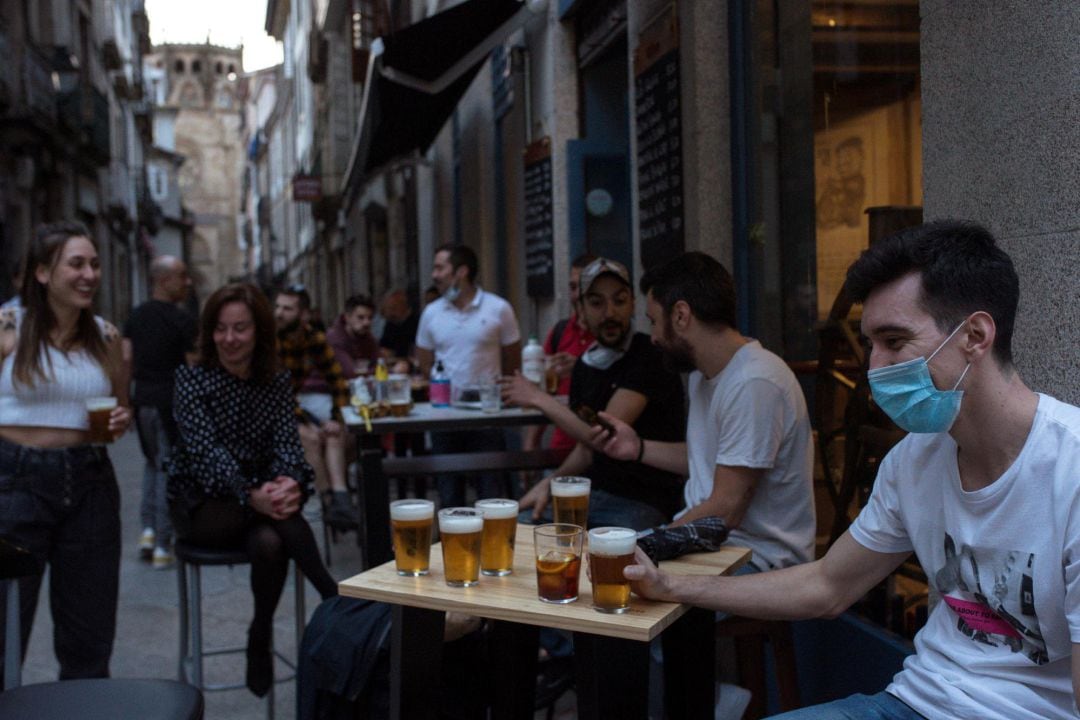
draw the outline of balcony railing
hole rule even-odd
[[[22,61],[22,74],[23,92],[21,98],[25,107],[33,114],[51,121],[55,120],[57,111],[56,94],[53,83],[52,70],[48,61],[39,51],[28,46],[24,46]]]

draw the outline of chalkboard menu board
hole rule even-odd
[[[525,213],[525,241],[527,293],[530,297],[552,298],[554,291],[553,219],[552,192],[552,168],[550,139],[545,137],[530,144],[524,151]]]
[[[645,28],[640,37],[640,42],[634,57],[635,85],[635,102],[639,237],[642,266],[647,269],[684,250],[680,77],[678,37],[675,9],[671,6]]]

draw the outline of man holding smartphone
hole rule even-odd
[[[554,423],[578,441],[565,461],[551,476],[583,475],[592,479],[589,513],[589,526],[614,525],[643,529],[665,523],[680,506],[683,478],[676,474],[643,465],[633,459],[623,462],[592,451],[584,442],[595,417],[594,410],[603,410],[633,426],[642,436],[668,442],[682,440],[685,431],[683,390],[679,376],[662,368],[661,354],[644,333],[633,333],[634,295],[628,270],[619,262],[599,257],[582,270],[580,280],[582,317],[595,339],[572,368],[569,408],[519,375],[505,384],[505,400],[542,410]],[[534,520],[547,517],[550,477],[538,482],[520,501],[522,509],[531,509]],[[576,412],[590,419],[582,420]]]

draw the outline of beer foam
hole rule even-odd
[[[95,398],[89,398],[85,400],[86,409],[91,412],[103,410],[110,410],[117,407],[118,402],[115,397],[99,397]]]
[[[432,501],[417,499],[393,501],[390,506],[391,519],[401,521],[412,521],[432,518],[434,514],[434,504]]]
[[[519,512],[519,505],[517,501],[508,499],[485,499],[475,502],[475,508],[482,511],[484,518],[495,519],[502,519],[513,518],[517,516]]]
[[[637,534],[633,529],[616,527],[602,527],[589,530],[589,553],[607,556],[619,556],[633,554],[636,544]]]
[[[555,482],[561,478],[555,478],[550,485],[551,493],[553,496],[566,497],[578,497],[588,495],[590,491],[591,481],[587,478],[562,478],[564,480],[573,480],[573,482]]]
[[[468,508],[452,508],[440,510],[439,515],[439,524],[440,532],[456,534],[478,532],[482,530],[483,524],[483,514]]]

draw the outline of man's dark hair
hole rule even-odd
[[[913,272],[919,273],[921,280],[920,305],[934,320],[941,332],[950,332],[971,313],[985,310],[993,319],[997,330],[992,351],[1001,366],[1012,365],[1011,342],[1019,296],[1019,280],[1010,257],[998,246],[992,234],[985,228],[976,224],[957,220],[941,220],[906,229],[881,240],[862,253],[847,271],[846,288],[854,301],[863,302],[876,289]]]
[[[660,306],[668,317],[678,301],[686,301],[697,320],[709,326],[734,328],[736,324],[736,295],[733,277],[723,265],[714,258],[702,252],[693,251],[684,253],[646,272],[640,280],[640,288],[643,295],[651,294],[654,301]]]
[[[362,306],[368,308],[374,313],[375,311],[375,306],[372,300],[369,296],[362,294],[355,294],[346,298],[344,306],[346,313],[350,313],[358,307]]]
[[[590,252],[586,252],[579,255],[571,261],[571,269],[583,269],[596,260],[599,257]]]
[[[275,293],[275,298],[281,295],[285,295],[299,298],[300,311],[311,309],[311,295],[303,284],[294,284],[283,287]]]
[[[476,253],[470,248],[460,244],[446,243],[436,248],[434,254],[445,251],[449,253],[449,258],[452,269],[455,271],[460,267],[464,265],[467,269],[467,278],[470,283],[475,283],[475,278],[478,271],[478,261]]]

